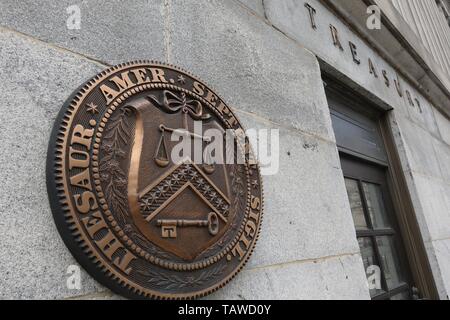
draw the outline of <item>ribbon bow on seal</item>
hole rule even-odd
[[[189,115],[195,120],[209,120],[211,117],[211,115],[203,113],[203,106],[198,100],[188,99],[185,93],[181,91],[181,95],[179,96],[169,91],[165,90],[163,93],[163,101],[162,103],[153,95],[147,97],[158,107],[164,111],[173,114],[179,112],[180,110]]]

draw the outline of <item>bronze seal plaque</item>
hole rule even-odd
[[[97,280],[117,293],[129,298],[185,299],[202,297],[225,285],[240,271],[251,255],[260,231],[263,203],[260,173],[244,132],[234,113],[209,87],[193,76],[176,67],[147,61],[138,61],[112,67],[90,80],[71,96],[61,111],[54,127],[48,153],[47,178],[48,191],[55,222],[65,243],[80,264]]]

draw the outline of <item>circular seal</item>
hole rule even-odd
[[[129,298],[185,299],[202,297],[213,292],[228,283],[243,267],[252,253],[260,231],[263,202],[261,177],[243,129],[236,116],[220,97],[199,79],[176,67],[147,61],[137,61],[112,67],[93,78],[81,87],[67,100],[56,121],[49,146],[47,166],[47,186],[55,222],[63,240],[77,260],[95,279],[115,292]]]

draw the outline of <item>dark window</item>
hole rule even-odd
[[[425,247],[416,218],[412,201],[392,132],[389,111],[359,95],[351,88],[334,79],[332,73],[324,75],[326,91],[335,135],[344,174],[345,182],[354,223],[372,298],[398,300],[411,299],[440,299],[435,283]]]
[[[411,280],[405,256],[403,252],[401,237],[397,231],[394,212],[391,205],[383,168],[372,165],[341,155],[341,160],[345,178],[345,183],[357,233],[357,237],[368,281],[371,296],[375,299],[410,299]]]
[[[329,102],[334,131],[339,149],[346,187],[352,214],[357,233],[357,237],[367,277],[371,298],[376,299],[410,299],[413,286],[412,278],[397,220],[388,184],[387,175],[389,167],[387,154],[377,119],[381,112],[369,108],[363,103],[359,106],[355,103],[356,99],[350,99],[345,96],[333,95],[331,100],[329,95]]]

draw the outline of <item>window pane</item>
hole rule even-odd
[[[384,271],[384,275],[389,289],[390,290],[397,288],[402,285],[406,282],[403,271],[401,267],[399,256],[395,246],[393,237],[383,236],[385,237],[377,237],[377,245],[379,249]]]
[[[377,261],[373,247],[373,243],[371,238],[358,238],[358,240],[365,269],[367,277],[370,294],[373,297],[380,294],[385,292],[382,290],[381,277],[381,271]]]
[[[361,197],[359,190],[357,181],[349,179],[345,179],[345,182],[348,195],[352,213],[355,226],[357,230],[364,230],[368,229],[366,220],[364,214]]]
[[[368,183],[363,183],[363,188],[366,199],[369,212],[373,227],[376,229],[390,228],[391,226],[388,219],[386,209],[383,200],[381,189],[379,185]]]

